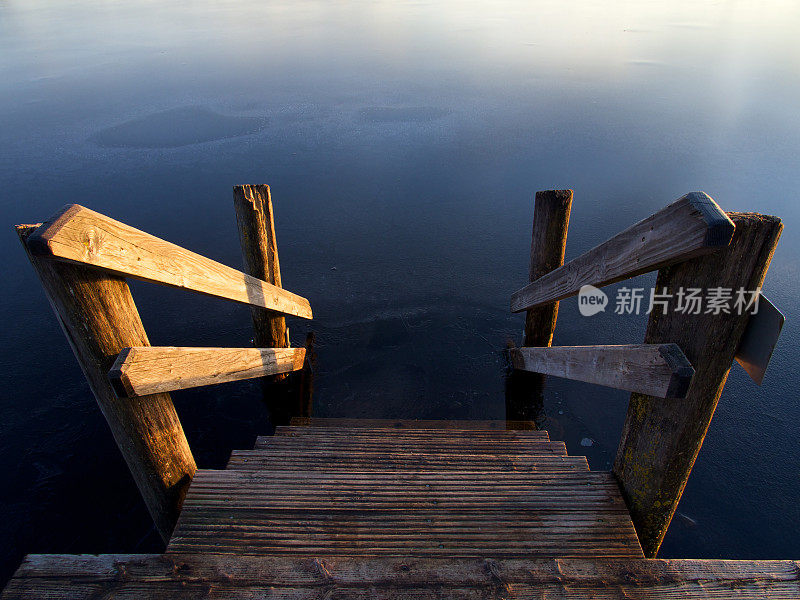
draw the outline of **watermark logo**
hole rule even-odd
[[[605,310],[608,305],[609,300],[607,295],[601,290],[591,285],[585,285],[580,288],[578,298],[580,315],[585,316],[592,316]]]
[[[613,312],[618,315],[650,313],[658,309],[662,314],[675,313],[690,315],[709,314],[713,315],[728,314],[756,314],[758,310],[758,302],[760,295],[760,289],[750,290],[719,287],[706,289],[696,288],[680,288],[671,292],[664,287],[660,290],[650,289],[648,295],[646,288],[634,288],[622,287],[617,290]],[[584,285],[579,292],[579,310],[582,316],[591,316],[604,311],[609,305],[609,298],[603,291],[590,285]]]

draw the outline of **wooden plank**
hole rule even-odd
[[[425,441],[445,441],[470,443],[475,441],[504,443],[517,441],[526,443],[531,442],[550,442],[547,431],[525,431],[505,430],[497,431],[459,430],[450,429],[444,430],[435,430],[413,429],[401,430],[354,428],[288,427],[278,426],[275,431],[275,436],[297,439],[308,439],[319,440],[338,439],[396,441],[420,442]],[[256,441],[257,448],[273,436],[259,436]]]
[[[68,340],[110,429],[162,538],[168,540],[178,515],[188,484],[197,468],[170,395],[165,393],[154,394],[145,402],[121,401],[114,392],[107,376],[111,363],[122,349],[129,346],[148,346],[149,342],[126,281],[120,277],[84,266],[43,259],[29,253],[29,257],[41,281],[49,301]],[[18,226],[17,231],[26,249],[29,236],[39,226]]]
[[[133,397],[254,378],[295,371],[303,367],[305,348],[214,348],[192,347],[133,347],[124,349],[118,356],[109,373],[109,378],[117,394],[122,397]]]
[[[707,600],[713,598],[732,600],[794,600],[800,596],[800,561],[658,560],[593,558],[537,559],[366,557],[277,556],[273,557],[173,553],[162,555],[27,555],[3,595],[4,600],[72,598],[82,600],[111,597],[122,600],[147,598],[195,599],[200,598],[281,598],[288,600],[326,597],[359,599],[375,598],[419,600],[444,597],[456,600],[483,600],[487,598],[513,597],[522,599],[605,600],[625,598],[631,600]]]
[[[635,344],[637,345],[531,347],[511,349],[511,356],[515,368],[646,394],[661,398],[684,398],[694,375],[694,369],[676,344]]]
[[[269,436],[258,448],[271,449],[283,448],[288,451],[299,450],[346,450],[362,452],[377,451],[395,453],[408,452],[447,453],[508,454],[547,455],[567,455],[564,442],[526,442],[486,440],[422,440],[350,439],[340,436],[327,439],[295,438],[284,436]]]
[[[330,440],[350,440],[356,443],[387,443],[391,444],[406,443],[413,445],[417,444],[466,445],[464,447],[474,444],[495,444],[502,446],[517,442],[534,445],[550,443],[546,436],[512,436],[494,437],[490,435],[484,435],[471,437],[466,435],[449,435],[445,436],[427,435],[415,435],[411,436],[374,434],[367,433],[355,434],[349,437],[343,434],[335,435],[305,435],[294,432],[285,433],[277,432],[275,436],[257,436],[255,447],[267,447],[272,439],[276,437],[303,441],[308,440],[315,442],[326,442]]]
[[[275,229],[273,208],[269,186],[265,185],[238,185],[233,187],[233,201],[235,209],[245,269],[248,274],[278,287],[282,287]],[[285,319],[279,315],[254,308],[252,312],[255,346],[260,347],[275,347],[284,348],[290,346]]]
[[[577,502],[593,503],[601,501],[613,506],[625,515],[625,507],[613,478],[603,472],[541,473],[532,477],[525,473],[499,472],[496,478],[489,477],[490,470],[473,472],[453,470],[444,472],[406,470],[394,473],[370,471],[306,471],[277,469],[261,473],[229,472],[235,475],[234,481],[239,481],[242,475],[247,474],[247,485],[236,493],[237,502],[254,506],[274,507],[288,499],[287,495],[312,501],[331,500],[336,496],[359,495],[350,499],[366,503],[374,501],[372,505],[363,504],[367,508],[376,507],[380,501],[394,506],[402,499],[431,503],[428,497],[432,494],[441,501],[463,501],[465,509],[469,503],[475,504],[479,498],[488,498],[486,506],[511,499],[546,484],[550,492],[570,495]],[[207,506],[215,497],[224,505],[231,500],[217,495],[217,488],[228,487],[222,476],[208,478],[191,490],[193,502]],[[548,511],[563,512],[567,507],[544,504]],[[542,499],[529,496],[523,500],[541,504]],[[332,508],[332,505],[320,506],[320,510]]]
[[[340,481],[346,484],[361,481],[378,482],[382,481],[397,485],[409,483],[416,485],[437,486],[455,485],[468,486],[476,484],[485,488],[487,480],[491,480],[499,488],[532,485],[530,474],[522,470],[512,470],[504,471],[490,468],[461,470],[457,468],[446,470],[418,469],[412,466],[392,471],[386,471],[363,469],[341,470],[314,470],[284,469],[272,464],[257,476],[268,476],[276,485],[281,482],[297,485],[313,486],[315,481]],[[608,476],[607,472],[590,471],[591,477],[586,476],[587,470],[562,472],[546,471],[535,474],[535,480],[547,480],[553,486],[570,487],[581,486],[582,495],[599,486],[611,486],[613,492],[614,480]]]
[[[444,453],[440,452],[382,452],[378,451],[358,452],[347,450],[274,450],[268,448],[255,450],[235,450],[231,455],[227,469],[256,471],[270,468],[281,469],[301,468],[319,470],[406,470],[412,468],[424,470],[438,470],[467,469],[507,471],[524,470],[531,473],[541,471],[585,471],[589,469],[585,457],[575,456],[520,454],[513,455]]]
[[[461,441],[472,442],[492,442],[500,444],[514,442],[550,442],[549,437],[546,431],[514,431],[482,432],[474,430],[436,430],[430,433],[426,430],[376,430],[348,429],[333,428],[333,430],[320,428],[285,428],[279,426],[275,431],[275,436],[259,436],[258,442],[274,437],[321,440],[336,439],[346,439],[370,441],[429,441],[434,442],[438,441],[452,443]]]
[[[495,430],[479,429],[406,427],[396,428],[359,426],[347,427],[315,425],[309,426],[293,426],[278,426],[275,431],[276,435],[310,436],[347,435],[389,436],[400,438],[428,437],[447,438],[477,438],[500,439],[534,439],[549,440],[549,433],[544,430],[533,430],[499,429]],[[429,422],[435,426],[436,421]]]
[[[677,342],[696,370],[689,392],[681,402],[666,402],[644,394],[632,394],[614,465],[647,556],[655,557],[671,520],[707,431],[749,317],[734,310],[729,313],[683,314],[676,312],[679,289],[699,288],[703,290],[718,288],[757,290],[761,287],[783,227],[779,218],[750,213],[728,213],[737,228],[730,246],[717,254],[699,258],[660,271],[656,283],[657,290],[665,290],[670,298],[666,314],[657,309],[651,313],[645,338],[646,343]]]
[[[564,299],[577,294],[583,285],[603,286],[695,257],[713,252],[729,244],[734,230],[733,223],[713,200],[703,192],[693,192],[682,197],[675,202],[559,268],[554,270],[514,293],[511,300],[511,312],[519,312],[539,305]]]
[[[427,429],[440,430],[444,429],[487,430],[495,431],[516,430],[535,431],[538,427],[531,421],[499,420],[443,420],[401,419],[371,419],[304,417],[296,417],[291,420],[291,426],[334,428],[338,427],[351,428],[390,429]]]
[[[47,256],[63,261],[87,265],[115,274],[189,290],[246,304],[277,312],[311,319],[312,312],[308,301],[302,297],[134,228],[74,203],[67,206],[36,230],[27,240],[31,251],[38,256]]]

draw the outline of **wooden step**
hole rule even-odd
[[[795,600],[800,597],[800,562],[785,561],[553,559],[519,560],[326,557],[260,557],[252,556],[167,554],[163,555],[28,555],[2,595],[3,600],[70,598],[76,600],[103,598],[129,599],[278,598],[287,600],[315,598],[353,598],[482,600],[488,598],[513,598],[582,600],[597,599],[659,600],[680,599]]]
[[[275,435],[257,439],[256,449],[283,449],[295,451],[335,451],[348,450],[366,452],[373,450],[388,453],[399,453],[403,452],[420,453],[518,454],[549,455],[567,455],[566,447],[564,442],[487,440],[409,439],[378,438],[368,439],[355,436],[334,436],[318,438],[279,436]]]
[[[432,452],[400,452],[396,453],[375,451],[339,450],[264,449],[239,450],[232,453],[226,468],[251,471],[270,469],[293,470],[334,470],[338,471],[357,470],[386,471],[409,470],[476,470],[488,472],[501,472],[516,471],[530,473],[546,471],[588,471],[588,464],[585,457],[533,454],[471,454]]]
[[[532,421],[496,420],[420,420],[398,419],[365,419],[343,418],[295,417],[291,419],[291,425],[309,427],[340,427],[363,428],[421,429],[471,429],[496,431],[513,430],[536,430],[536,424]]]
[[[516,473],[424,472],[387,473],[307,470],[296,472],[270,470],[242,471],[197,471],[168,548],[169,552],[253,554],[361,555],[494,557],[571,556],[643,557],[641,549],[615,479],[610,473],[590,472]]]
[[[420,470],[437,471],[464,470],[489,472],[500,471],[508,472],[585,471],[588,467],[585,457],[568,457],[564,442],[550,442],[546,431],[502,431],[363,428],[347,427],[314,427],[291,426],[277,428],[275,435],[257,438],[254,451],[233,451],[227,469],[255,471],[265,469],[342,471],[350,470],[389,471]]]
[[[484,430],[438,429],[405,429],[350,427],[324,427],[280,426],[276,428],[274,436],[260,436],[256,439],[260,441],[273,437],[303,437],[313,439],[341,437],[362,439],[433,440],[453,441],[458,440],[525,441],[550,441],[548,432],[544,430],[532,431],[503,430],[493,431]]]

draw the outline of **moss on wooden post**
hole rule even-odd
[[[663,540],[707,431],[749,317],[732,309],[730,313],[715,314],[703,312],[697,315],[676,313],[678,290],[692,288],[709,289],[718,288],[755,291],[761,287],[783,227],[779,218],[751,213],[727,213],[736,226],[731,245],[714,253],[659,270],[655,290],[671,295],[666,314],[659,308],[651,313],[645,340],[649,344],[676,343],[697,371],[685,399],[661,399],[639,394],[632,394],[623,431],[614,466],[646,557],[655,557]]]

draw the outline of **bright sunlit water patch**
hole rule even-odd
[[[570,259],[689,191],[703,189],[727,209],[777,213],[787,225],[764,289],[789,318],[763,388],[756,387],[735,365],[663,551],[663,557],[799,558],[797,421],[798,267],[800,119],[800,3],[776,1],[502,2],[209,2],[5,2],[0,2],[0,216],[8,230],[0,239],[6,267],[3,301],[0,462],[2,569],[7,575],[24,552],[157,552],[158,543],[124,465],[10,226],[45,219],[66,203],[77,202],[233,266],[241,265],[230,188],[237,182],[271,184],[284,285],[313,302],[319,359],[314,410],[321,416],[503,418],[503,348],[522,331],[521,317],[508,314],[508,296],[526,280],[533,191],[568,186],[575,191],[567,253]],[[140,284],[133,291],[153,344],[233,346],[249,344],[250,322],[247,308]],[[246,447],[268,427],[253,384],[234,384],[174,395],[200,466],[220,466],[231,449]],[[602,470],[612,461],[628,398],[622,392],[552,379],[545,407],[550,434]],[[574,300],[561,303],[557,344],[636,343],[643,338],[646,317],[580,316]],[[290,322],[294,343],[302,341],[307,324]]]

